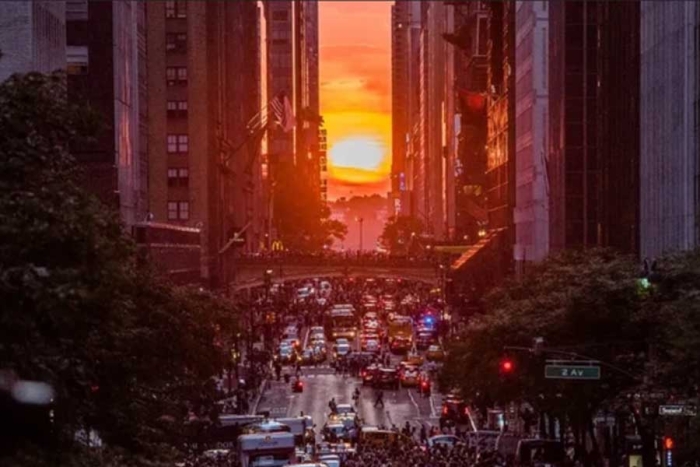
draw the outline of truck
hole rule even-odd
[[[270,433],[262,433],[241,435],[238,439],[238,452],[240,461],[242,467],[281,467],[295,462],[296,458],[296,454],[295,437],[293,433],[287,432],[274,432]]]

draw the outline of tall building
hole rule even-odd
[[[147,2],[149,111],[149,150],[150,214],[153,221],[201,229],[202,257],[201,271],[204,282],[215,288],[225,288],[234,277],[233,256],[241,242],[248,251],[255,251],[264,233],[265,210],[259,197],[262,182],[260,153],[260,141],[250,137],[246,123],[261,110],[259,10],[255,2],[205,2],[176,0]]]
[[[593,2],[551,2],[549,16],[550,27],[549,46],[549,152],[548,169],[550,184],[550,249],[557,250],[568,248],[597,246],[599,242],[600,210],[600,165],[598,160],[597,101],[597,83],[599,72],[597,36],[598,32],[598,5]]]
[[[549,4],[549,144],[548,167],[550,194],[550,249],[555,250],[604,246],[634,254],[638,252],[639,186],[639,145],[640,131],[639,108],[640,77],[639,72],[639,8],[644,2],[557,2]]]
[[[391,6],[392,34],[391,42],[392,52],[392,154],[391,177],[391,198],[394,215],[408,214],[411,207],[403,204],[402,193],[406,191],[406,165],[409,127],[410,121],[409,115],[410,83],[410,64],[411,56],[409,47],[410,43],[410,12],[411,2],[398,0]]]
[[[269,240],[295,237],[299,240],[312,235],[313,219],[318,217],[322,204],[322,169],[327,166],[320,158],[325,158],[322,141],[325,135],[321,130],[319,94],[318,1],[286,0],[264,1],[267,36],[267,94],[269,99],[282,94],[288,98],[295,117],[294,130],[288,131],[278,125],[270,126],[267,136],[271,183],[273,191],[271,204],[272,219]],[[308,221],[309,228],[301,225]],[[298,214],[304,220],[295,219]]]
[[[405,172],[403,180],[400,173],[398,183],[400,194],[399,202],[401,214],[421,217],[418,212],[423,204],[421,153],[420,110],[421,86],[421,42],[424,2],[417,0],[408,0],[407,37],[407,75],[406,132],[404,137],[406,142],[406,152],[404,164]],[[394,209],[396,206],[396,201],[394,201]]]
[[[667,252],[696,248],[699,243],[700,172],[699,149],[700,126],[699,77],[700,46],[699,41],[700,7],[697,2],[668,1],[664,2],[641,2],[641,82],[640,123],[644,131],[640,138],[640,252],[643,257],[653,257]]]
[[[488,3],[490,13],[487,84],[488,88],[487,109],[487,151],[485,188],[487,200],[488,224],[489,229],[504,231],[503,254],[512,260],[512,247],[514,243],[513,214],[515,206],[515,76],[515,3],[508,0],[497,0]]]
[[[455,84],[458,96],[459,128],[457,132],[457,157],[455,161],[455,238],[461,243],[475,243],[478,239],[479,232],[486,227],[488,220],[485,203],[486,144],[487,138],[486,99],[488,66],[487,55],[489,44],[489,12],[487,2],[454,3],[461,8],[461,23],[456,27],[452,42],[457,50]]]
[[[84,167],[84,184],[107,204],[117,210],[126,227],[146,220],[148,209],[148,152],[147,129],[148,121],[145,4],[137,1],[99,2],[84,0],[67,0],[66,29],[68,88],[70,98],[75,101],[88,104],[100,114],[104,129],[93,143],[73,149],[75,156]]]
[[[514,216],[515,232],[514,259],[519,270],[528,262],[537,262],[543,260],[549,252],[549,218],[548,179],[546,161],[548,150],[548,21],[548,2],[542,1],[538,2],[521,0],[516,2],[515,37],[515,104],[516,108],[515,121],[515,147],[516,169],[515,177],[516,191]]]
[[[20,0],[0,2],[0,83],[15,73],[25,73],[34,71],[44,73],[66,69],[66,20],[65,1]]]

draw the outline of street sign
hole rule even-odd
[[[545,365],[545,378],[550,379],[588,380],[600,380],[600,366],[588,365],[566,365],[558,364],[556,365]]]
[[[697,409],[694,405],[678,404],[674,404],[672,405],[659,405],[658,410],[659,415],[664,416],[697,416]]]

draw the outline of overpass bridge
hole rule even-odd
[[[272,258],[254,257],[240,257],[235,259],[234,267],[235,273],[231,286],[233,290],[238,291],[264,285],[266,271],[270,271],[272,281],[277,282],[310,279],[317,277],[353,277],[366,276],[390,278],[422,282],[438,286],[443,278],[443,270],[438,263],[406,259],[331,258],[295,256],[281,256]]]

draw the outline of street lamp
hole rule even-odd
[[[363,248],[363,225],[364,219],[361,217],[356,217],[356,220],[359,224],[359,251],[362,252]]]

